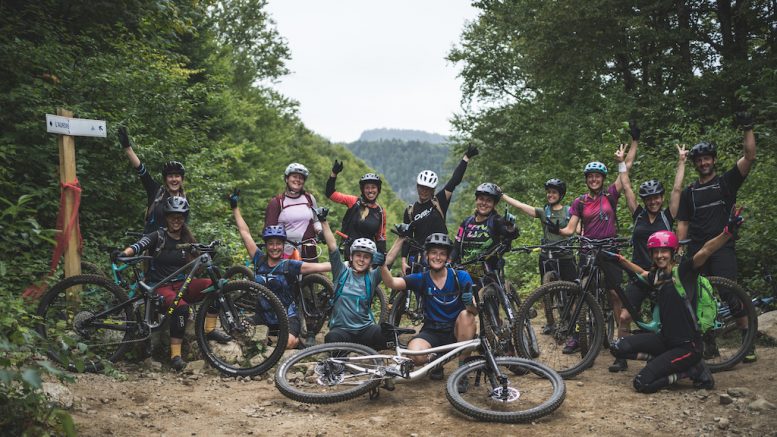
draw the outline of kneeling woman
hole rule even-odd
[[[146,274],[146,283],[150,285],[156,284],[185,265],[193,259],[190,251],[177,248],[179,244],[197,242],[185,223],[189,210],[189,204],[185,198],[173,195],[164,202],[163,211],[167,227],[159,229],[144,236],[137,242],[121,251],[115,251],[112,255],[113,260],[120,256],[133,256],[147,250],[152,259],[150,269]],[[171,366],[179,371],[185,368],[186,364],[181,355],[181,346],[184,335],[186,323],[189,317],[189,304],[201,301],[204,297],[202,291],[211,285],[212,281],[206,278],[198,278],[191,281],[184,295],[179,299],[170,319],[170,344]],[[173,305],[184,282],[182,276],[176,281],[163,286],[157,289],[158,294],[163,296],[165,305],[168,308]],[[208,339],[222,343],[227,343],[232,339],[223,332],[215,330],[218,315],[209,313],[206,318],[205,329]]]
[[[702,337],[696,318],[696,309],[699,299],[697,289],[699,270],[711,255],[732,238],[743,220],[735,213],[722,233],[710,240],[691,258],[687,258],[676,265],[673,259],[680,242],[672,231],[657,231],[648,238],[647,246],[654,266],[649,272],[617,254],[612,254],[627,269],[637,274],[639,278],[657,291],[657,300],[660,310],[661,332],[640,334],[620,338],[610,349],[615,358],[628,359],[649,359],[647,365],[638,373],[633,382],[634,388],[640,393],[653,393],[685,377],[691,377],[696,388],[712,389],[715,381],[702,358]],[[683,297],[674,282],[679,281],[685,292]]]

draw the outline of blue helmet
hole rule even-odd
[[[287,236],[284,226],[280,225],[271,225],[264,228],[262,235],[263,240],[267,241],[270,238],[279,238],[286,242]]]
[[[598,161],[594,161],[587,164],[584,169],[584,174],[587,175],[590,173],[599,173],[605,176],[609,173],[608,172],[606,165]]]

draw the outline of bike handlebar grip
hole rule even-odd
[[[347,234],[344,233],[339,230],[335,231],[335,234],[343,238],[343,239],[347,239],[349,238]]]

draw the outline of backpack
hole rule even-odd
[[[433,196],[431,199],[432,204],[440,214],[443,219],[447,218],[446,217],[441,207],[438,198],[437,200],[437,196]],[[410,222],[413,222],[413,210],[414,204],[410,204],[412,205],[408,205],[406,212],[410,220]]]
[[[693,208],[692,211],[692,217],[694,217],[697,209],[719,206],[723,206],[725,211],[725,200],[731,196],[731,192],[728,186],[723,179],[718,176],[716,182],[716,183],[701,188],[698,179],[689,186],[690,201]],[[719,190],[723,199],[709,204],[697,206],[694,193],[698,191],[705,191],[707,190]]]
[[[545,215],[546,219],[546,222],[550,221],[552,212],[550,205],[546,204],[544,208]],[[570,206],[567,205],[563,207],[563,215],[567,220],[567,224],[568,222]],[[579,207],[579,212],[582,217],[582,211]]]
[[[617,220],[617,205],[611,198],[609,191],[603,189],[601,195],[605,196],[607,200],[610,204],[614,212],[615,228],[617,229],[618,225]],[[585,200],[587,194],[583,194],[578,197],[579,202],[576,211],[581,223],[583,219],[583,212]],[[603,209],[600,202],[600,209],[599,214],[602,215]]]
[[[283,205],[283,200],[286,196],[284,192],[280,194],[276,195],[274,199],[277,200],[281,208],[281,211],[287,207]],[[313,206],[313,201],[311,195],[307,192],[306,191],[302,193],[305,197],[307,201],[308,207],[312,208]],[[299,204],[294,204],[296,205],[292,205],[290,206],[295,206]]]
[[[692,308],[692,305],[680,280],[677,266],[674,266],[672,273],[675,287],[679,295],[684,298],[687,306],[698,329],[702,334],[707,332],[709,329],[714,327],[718,312],[718,303],[714,298],[712,285],[706,277],[698,275],[697,284],[697,303],[695,312]]]
[[[361,198],[358,198],[356,202],[352,207],[348,208],[343,217],[341,228],[344,232],[348,232],[350,237],[351,227],[355,218],[357,213],[363,205]],[[383,209],[380,205],[376,203],[376,209],[382,221],[383,215]],[[368,208],[370,206],[363,206]]]

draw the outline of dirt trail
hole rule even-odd
[[[774,367],[777,357],[777,348],[760,348],[758,363],[737,366],[734,371],[716,374],[716,389],[708,391],[693,389],[687,379],[672,389],[649,395],[636,394],[631,387],[631,380],[643,363],[631,362],[628,372],[613,375],[606,370],[612,359],[606,352],[598,358],[594,367],[567,383],[567,399],[557,412],[533,424],[513,425],[479,423],[457,413],[446,399],[442,382],[425,380],[410,384],[398,384],[394,392],[382,390],[379,399],[371,401],[365,396],[356,400],[332,405],[307,405],[288,400],[279,393],[267,376],[259,381],[224,379],[210,372],[180,375],[164,370],[141,370],[131,365],[122,366],[128,380],[122,381],[102,375],[80,375],[70,387],[75,397],[73,413],[80,436],[119,436],[154,435],[177,436],[231,435],[337,436],[342,435],[473,435],[485,429],[496,431],[496,435],[514,435],[527,432],[560,435],[777,435],[777,411],[767,409],[761,412],[752,410],[749,406],[757,396],[777,404],[777,384]],[[734,387],[744,387],[752,392],[750,396],[734,397],[731,404],[721,406],[720,395]]]

